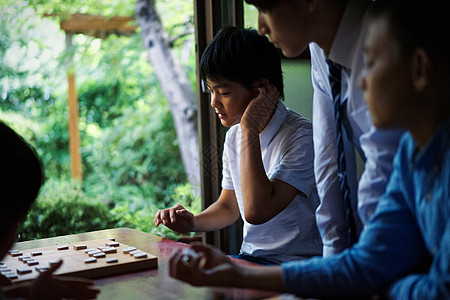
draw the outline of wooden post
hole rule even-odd
[[[78,123],[79,118],[78,103],[77,94],[75,84],[75,76],[72,64],[72,60],[67,68],[68,76],[68,99],[69,121],[69,143],[70,147],[71,167],[71,175],[74,180],[82,181],[82,164],[80,150],[80,137]],[[66,33],[66,48],[69,49],[72,47],[72,34]]]

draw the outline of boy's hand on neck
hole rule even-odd
[[[247,134],[251,136],[258,136],[264,129],[272,118],[274,112],[279,99],[279,91],[274,85],[270,84],[265,84],[257,88],[260,94],[254,99],[253,99],[247,107],[241,119],[240,123],[243,134]]]

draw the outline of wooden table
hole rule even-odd
[[[223,288],[195,287],[172,278],[168,274],[168,260],[172,252],[176,249],[186,247],[187,244],[176,242],[132,229],[128,228],[111,229],[77,234],[16,243],[13,247],[19,250],[31,249],[49,246],[60,245],[97,239],[114,237],[119,242],[136,247],[151,254],[158,256],[158,269],[154,269],[96,279],[95,282],[97,286],[101,290],[98,299],[112,300],[121,299],[131,299],[135,300],[144,299],[162,299],[166,300],[193,299],[253,299],[270,298],[279,299],[278,295],[270,292],[256,290],[232,288]],[[288,299],[296,299],[289,296]]]

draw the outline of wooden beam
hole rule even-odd
[[[135,20],[131,17],[123,16],[116,16],[108,18],[103,16],[96,15],[80,14],[72,14],[68,20],[62,20],[60,25],[63,30],[67,32],[81,31],[86,30],[116,30],[136,32],[135,31],[138,26],[129,24],[130,21]]]
[[[82,34],[104,39],[111,34],[114,34],[120,36],[129,36],[135,34],[136,30],[138,26],[132,23],[135,19],[134,17],[126,16],[119,16],[107,17],[99,15],[95,15],[76,13],[78,14],[43,14],[47,17],[58,17],[62,19],[60,23],[60,28],[68,34]]]
[[[102,16],[82,14],[72,14],[68,20],[62,20],[60,26],[66,33],[75,34],[82,34],[99,38],[105,39],[111,34],[115,34],[119,36],[123,35],[128,36],[134,34],[136,31],[137,26],[128,24],[134,19],[130,17],[116,16],[109,18]]]

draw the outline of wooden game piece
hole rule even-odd
[[[21,268],[16,270],[17,272],[17,274],[21,275],[29,273],[33,272],[32,271],[32,269],[24,269]]]
[[[58,260],[52,260],[50,261],[49,262],[49,266],[51,267],[60,263],[59,262]]]
[[[12,249],[9,253],[10,256],[15,257],[22,256],[23,254],[22,252],[15,250],[13,251]]]
[[[40,252],[36,251],[35,252],[31,252],[31,256],[38,256],[42,255],[42,252],[38,251]]]
[[[105,254],[117,253],[117,248],[113,247],[104,247],[102,250],[102,252],[107,253]]]
[[[36,267],[36,271],[39,271],[37,272],[42,273],[49,270],[51,268],[47,267]]]
[[[105,246],[110,247],[119,247],[120,245],[120,243],[118,242],[109,242],[105,243]]]
[[[101,252],[94,254],[93,257],[98,258],[102,258],[106,257],[106,254],[104,252]]]
[[[115,241],[115,238],[113,237],[109,237],[111,238],[107,238],[107,240],[114,241]]]
[[[117,263],[118,262],[118,258],[107,258],[106,261],[106,263]]]
[[[14,273],[11,273],[7,274],[3,274],[3,276],[4,276],[10,280],[18,279],[18,276]]]
[[[29,260],[26,262],[28,266],[38,265],[40,263],[37,261],[33,260]]]
[[[91,248],[87,249],[84,249],[85,254],[86,253],[97,250],[96,248]]]
[[[96,250],[86,253],[90,256],[94,256],[93,255],[103,252],[100,250]]]
[[[63,245],[58,247],[57,246],[57,250],[68,250],[69,248],[69,246],[67,245]]]
[[[133,256],[137,259],[147,258],[147,253],[143,252],[139,253],[138,253]]]
[[[11,269],[2,269],[1,271],[0,269],[0,273],[3,275],[7,274],[11,272]]]
[[[10,274],[17,274],[13,271],[9,270],[9,271],[2,272],[0,273],[4,276],[6,276]]]
[[[33,260],[32,259],[31,257],[19,257],[18,259],[24,263],[25,263],[29,260]]]
[[[135,250],[128,253],[132,256],[134,256],[136,254],[143,252],[142,251],[138,249]]]
[[[83,244],[76,244],[73,246],[74,250],[80,250],[87,249],[87,245]]]
[[[97,259],[94,257],[90,257],[92,258],[88,258],[84,259],[84,263],[88,264],[89,263],[93,263],[97,262]]]
[[[128,248],[124,248],[123,251],[124,254],[129,254],[131,252],[136,250],[136,247],[126,247]]]

